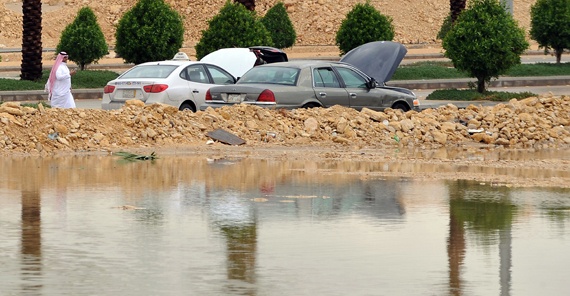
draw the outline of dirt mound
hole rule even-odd
[[[404,0],[402,1],[370,1],[380,12],[392,18],[396,33],[395,41],[407,44],[437,43],[436,35],[449,10],[449,0],[432,0],[420,1]],[[284,0],[285,4],[298,36],[296,42],[296,46],[311,45],[334,45],[335,34],[346,15],[359,0],[345,0],[341,1],[329,0],[297,1]],[[48,48],[55,47],[65,26],[72,22],[80,8],[87,5],[93,9],[109,45],[113,46],[115,28],[123,14],[135,4],[136,0],[113,1],[109,0],[92,1],[68,0],[43,0],[43,47]],[[225,1],[203,1],[185,0],[181,1],[167,0],[166,2],[183,16],[186,30],[184,47],[192,49],[201,36],[201,31],[207,28],[207,22],[219,12]],[[22,30],[21,0],[0,0],[0,47],[20,47]],[[536,0],[522,0],[515,3],[514,16],[521,26],[528,30],[530,22],[530,7]],[[259,16],[263,16],[278,0],[257,0],[256,11]]]
[[[292,111],[266,109],[245,104],[197,112],[178,111],[175,107],[159,104],[145,106],[140,100],[129,101],[122,109],[110,111],[87,109],[36,109],[9,102],[0,106],[0,149],[7,154],[16,154],[20,153],[45,155],[62,151],[77,152],[110,151],[144,148],[162,148],[224,146],[208,137],[208,132],[219,129],[229,132],[244,140],[248,147],[286,146],[353,147],[357,149],[394,147],[417,147],[421,148],[454,147],[481,145],[489,147],[526,148],[540,149],[570,147],[570,97],[542,96],[488,107],[470,105],[467,109],[459,109],[453,105],[418,112],[387,109],[384,113],[365,109],[361,111],[337,106],[329,108],[297,109]]]

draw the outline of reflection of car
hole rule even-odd
[[[133,67],[114,80],[108,82],[104,89],[102,101],[102,110],[119,109],[128,99],[139,99],[147,104],[156,103],[163,103],[175,106],[181,110],[187,109],[194,111],[198,110],[203,102],[206,91],[213,85],[235,84],[236,78],[221,67],[207,63],[192,61],[186,59],[178,60],[172,60],[142,63]]]
[[[220,107],[239,103],[243,103],[267,107],[284,108],[290,109],[294,108],[325,107],[340,105],[354,108],[359,110],[365,107],[379,111],[388,108],[407,110],[419,110],[419,102],[413,92],[407,89],[386,86],[385,82],[389,81],[407,51],[403,45],[393,42],[372,42],[361,46],[346,54],[340,62],[314,61],[303,60],[262,65],[251,69],[242,76],[235,85],[217,86],[210,88],[206,95],[206,102],[202,105],[201,110],[211,107]]]

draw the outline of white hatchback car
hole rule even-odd
[[[213,64],[195,61],[191,61],[186,58],[143,63],[135,66],[125,72],[115,79],[108,82],[104,89],[102,101],[102,110],[120,109],[128,99],[139,99],[147,104],[162,103],[175,106],[181,110],[189,110],[196,112],[204,102],[206,92],[211,86],[232,84],[236,83],[236,78],[221,67]]]

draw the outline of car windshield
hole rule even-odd
[[[166,78],[179,66],[175,65],[140,65],[142,66],[137,66],[124,73],[120,78],[122,79],[143,78]]]
[[[297,80],[300,70],[296,68],[283,67],[269,66],[264,66],[262,67],[255,67],[251,69],[246,73],[238,80],[238,84],[249,83],[277,84],[286,85],[296,85]]]

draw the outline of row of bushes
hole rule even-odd
[[[477,79],[477,90],[482,93],[491,79],[503,74],[511,67],[520,63],[520,56],[529,46],[524,32],[499,0],[475,0],[470,2],[470,6],[460,14],[453,24],[444,24],[440,33],[446,56],[452,60],[454,67]],[[120,19],[117,29],[115,50],[126,62],[135,64],[155,60],[163,60],[173,57],[182,45],[184,29],[181,16],[162,0],[141,0]],[[218,49],[228,47],[247,47],[257,45],[265,45],[285,48],[294,45],[296,34],[283,3],[279,2],[260,18],[243,5],[228,1],[218,14],[208,22],[209,27],[202,32],[202,37],[196,46],[196,56],[200,58]],[[356,4],[343,21],[336,35],[336,43],[343,54],[364,43],[381,40],[393,40],[395,33],[391,18],[380,13],[368,2]],[[70,59],[80,65],[81,69],[105,55],[108,51],[102,32],[91,9],[83,7],[76,18],[63,32],[56,51],[67,50]],[[537,0],[531,10],[532,23],[531,36],[545,49],[553,48],[557,54],[570,47],[570,0]]]

